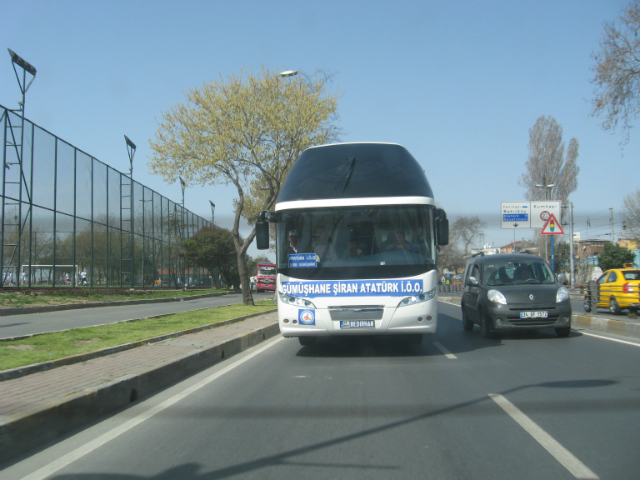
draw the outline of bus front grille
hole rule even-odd
[[[376,306],[369,305],[365,306],[337,306],[329,307],[329,312],[332,320],[336,321],[341,320],[378,320],[382,319],[384,311],[384,306]]]

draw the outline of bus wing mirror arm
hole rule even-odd
[[[269,249],[269,245],[270,241],[269,236],[269,223],[276,221],[276,215],[272,212],[264,211],[259,213],[256,225],[256,236],[257,248],[260,250],[265,250]]]
[[[449,241],[449,225],[448,220],[446,216],[446,212],[442,209],[436,209],[436,213],[435,220],[436,226],[437,246],[443,246],[448,245]]]

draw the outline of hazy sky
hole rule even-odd
[[[183,92],[245,68],[259,71],[262,65],[272,69],[334,72],[335,85],[343,94],[339,103],[340,125],[345,131],[342,141],[382,141],[403,144],[424,167],[437,200],[453,222],[458,215],[478,214],[488,225],[484,242],[500,245],[513,241],[513,231],[500,229],[500,202],[523,200],[524,189],[517,185],[528,157],[529,130],[540,116],[551,115],[563,126],[565,142],[576,136],[580,144],[578,190],[570,196],[575,208],[576,228],[584,236],[609,239],[609,207],[615,210],[616,230],[620,232],[623,198],[638,188],[640,138],[636,128],[624,150],[620,146],[621,137],[604,131],[590,114],[593,94],[591,54],[598,50],[604,21],[616,19],[627,1],[617,0],[539,1],[188,1],[30,1],[0,0],[0,47],[12,49],[37,68],[37,76],[27,95],[26,116],[33,122],[120,171],[129,171],[124,134],[137,144],[134,179],[179,203],[181,197],[179,184],[169,185],[148,173],[149,142],[157,129],[157,118],[174,104],[185,101]],[[185,207],[210,219],[209,199],[216,203],[216,224],[231,227],[234,188],[198,184],[186,189]],[[20,94],[8,53],[0,53],[0,104],[15,109]],[[533,231],[519,230],[518,238],[531,236]]]

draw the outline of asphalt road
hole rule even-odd
[[[19,315],[0,317],[0,338],[5,338],[64,330],[74,328],[105,324],[132,319],[138,319],[158,315],[190,311],[219,306],[242,303],[242,294],[229,294],[221,296],[203,298],[186,301],[103,307]],[[253,293],[254,299],[265,299],[273,296],[273,294],[261,293]]]
[[[621,479],[637,478],[640,466],[637,450],[640,440],[640,343],[616,341],[575,331],[567,338],[557,338],[554,332],[524,332],[484,341],[477,326],[471,333],[462,331],[459,307],[440,303],[439,332],[413,347],[393,338],[327,339],[312,347],[301,347],[296,340],[277,337],[203,372],[28,457],[0,472],[0,478],[119,480],[148,479],[280,479],[284,478],[341,479],[561,479],[584,478]]]

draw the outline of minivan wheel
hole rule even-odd
[[[470,331],[474,328],[474,323],[469,319],[464,307],[462,309],[462,317],[463,329],[466,331]]]
[[[616,315],[620,314],[621,309],[615,297],[610,298],[610,304],[609,309],[611,314]]]
[[[560,328],[555,328],[556,333],[558,337],[566,337],[570,334],[571,328],[572,327],[558,327]]]
[[[481,324],[481,336],[486,339],[491,338],[492,334],[491,327],[491,319],[489,315],[487,314],[483,314],[483,312],[481,312],[482,323]]]

